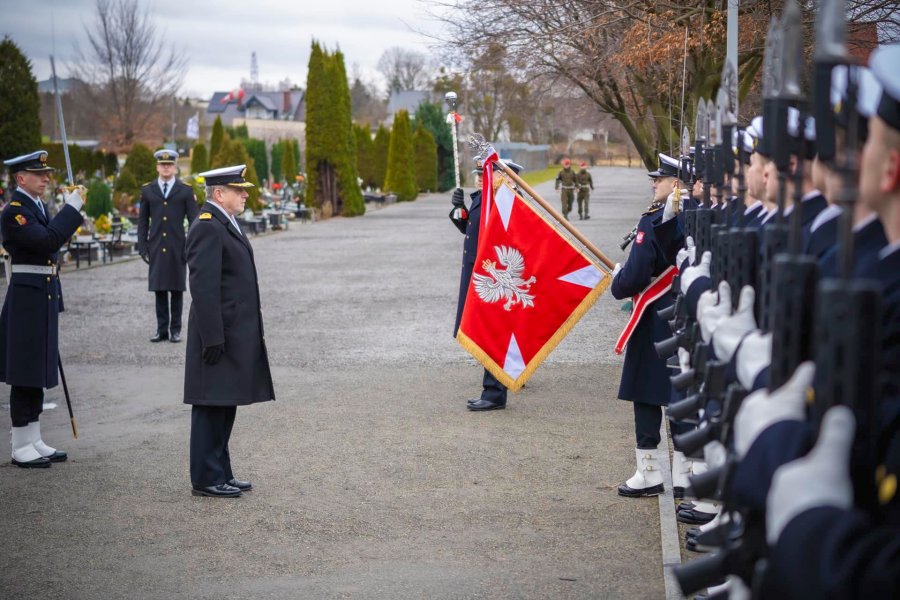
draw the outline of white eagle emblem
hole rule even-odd
[[[507,269],[498,271],[495,261],[485,259],[481,266],[490,276],[481,275],[477,273],[473,273],[475,290],[483,301],[490,303],[506,300],[503,310],[510,311],[513,305],[520,303],[525,308],[534,306],[534,295],[528,293],[532,284],[536,282],[534,275],[523,281],[522,276],[525,266],[523,255],[516,249],[505,246],[494,246],[498,261]]]

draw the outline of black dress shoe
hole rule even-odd
[[[197,496],[219,497],[230,498],[239,497],[241,494],[241,490],[228,484],[223,483],[218,485],[202,487],[194,487],[192,490],[192,495]]]
[[[238,489],[243,492],[245,491],[249,491],[253,489],[252,482],[245,480],[238,480],[234,478],[226,482],[229,485]]]
[[[48,468],[51,466],[51,462],[46,458],[41,457],[30,461],[17,461],[16,459],[12,459],[11,463],[21,468]]]
[[[621,496],[635,498],[657,496],[664,492],[664,486],[662,483],[657,485],[641,489],[635,489],[625,484],[618,486],[618,494]]]
[[[150,341],[154,343],[167,340],[168,338],[168,334],[157,333],[152,337],[151,336]]]
[[[476,402],[471,402],[467,404],[467,409],[471,411],[481,411],[500,410],[505,409],[506,403],[495,403],[485,400],[479,398]]]
[[[701,525],[713,520],[717,513],[708,513],[692,509],[681,510],[677,510],[676,515],[677,521],[688,524]]]
[[[63,451],[56,450],[52,455],[45,457],[51,462],[65,462],[67,459],[67,453]]]
[[[177,343],[181,342],[181,335],[179,331],[179,333],[175,333],[173,332],[168,340],[173,343]]]
[[[589,214],[588,216],[587,214],[584,218],[585,220],[589,220],[590,218]]]
[[[685,488],[681,486],[674,486],[673,489],[673,495],[674,499],[679,500],[684,498],[685,492]]]

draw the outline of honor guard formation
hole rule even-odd
[[[766,41],[761,115],[738,115],[737,60],[727,59],[715,100],[699,99],[692,132],[684,126],[678,152],[658,155],[658,167],[649,173],[653,200],[620,246],[631,251],[623,264],[591,262],[558,279],[591,291],[605,279],[615,299],[632,301],[630,316],[613,349],[624,357],[617,398],[632,403],[635,464],[615,482],[623,503],[666,493],[667,431],[671,434],[671,481],[678,522],[688,525],[682,543],[691,559],[672,570],[683,595],[699,598],[900,598],[900,66],[900,44],[876,48],[865,65],[851,57],[846,48],[843,2],[821,3],[811,68],[805,68],[799,5],[789,0],[780,18],[773,18]],[[191,294],[185,349],[184,403],[191,406],[189,473],[193,496],[237,498],[255,487],[233,473],[229,445],[238,407],[274,400],[254,252],[237,221],[249,194],[245,164],[202,172],[206,201],[199,206],[192,187],[178,180],[175,151],[156,151],[158,177],[141,188],[137,251],[149,266],[148,287],[155,294],[156,328],[150,342],[181,342],[184,291]],[[10,385],[11,457],[16,468],[45,468],[67,461],[67,453],[47,444],[40,430],[44,390],[66,382],[58,348],[58,319],[65,306],[58,274],[59,251],[81,226],[86,189],[68,186],[61,209],[51,219],[42,198],[51,179],[47,152],[40,150],[4,161],[17,187],[0,215],[0,234],[12,265],[0,323],[0,379]],[[488,218],[528,186],[517,177],[522,166],[494,156],[476,163],[475,186],[467,204],[462,187],[453,191],[450,220],[465,237],[454,336],[467,326],[462,314],[478,268],[479,238]],[[562,205],[555,221],[567,222],[577,199],[579,221],[590,219],[589,201],[594,182],[583,161],[576,172],[566,158],[554,181]],[[466,403],[468,412],[505,410],[508,391],[524,382],[484,368],[481,394]],[[509,280],[515,270],[528,300],[537,277],[525,274],[522,254],[498,247]],[[496,197],[488,190],[494,164],[512,178]],[[513,336],[506,362],[526,362]]]
[[[734,64],[727,63],[716,102],[700,100],[692,142],[686,127],[680,157],[659,154],[659,169],[650,173],[655,199],[623,245],[633,244],[626,262],[615,267],[611,291],[616,298],[633,298],[633,313],[615,348],[625,354],[619,397],[634,405],[636,471],[618,489],[627,498],[663,494],[660,424],[665,413],[673,437],[672,478],[679,522],[691,525],[682,543],[695,559],[673,569],[683,594],[715,598],[888,598],[900,595],[900,304],[900,45],[878,47],[865,66],[851,59],[843,45],[841,3],[822,3],[812,70],[802,67],[800,8],[791,1],[770,28],[763,71],[763,113],[740,126],[733,101]],[[814,76],[805,94],[799,78],[809,71]],[[566,169],[560,174],[565,206]]]

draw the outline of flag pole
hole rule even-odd
[[[499,160],[494,163],[496,167],[500,168],[516,185],[527,192],[531,197],[536,202],[552,216],[570,233],[591,252],[611,271],[614,267],[615,263],[611,260],[579,231],[562,215],[551,205],[546,201],[527,183],[512,169]]]

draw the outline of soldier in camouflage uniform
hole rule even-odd
[[[574,191],[576,184],[576,175],[574,171],[571,167],[571,161],[565,158],[562,162],[563,168],[559,172],[555,181],[555,190],[562,188],[561,195],[561,207],[563,216],[567,219],[574,203]]]
[[[579,219],[589,219],[589,205],[590,193],[593,189],[593,183],[591,174],[587,170],[587,164],[583,160],[580,165],[580,169],[575,178],[578,189],[578,193],[577,197],[578,205]]]

